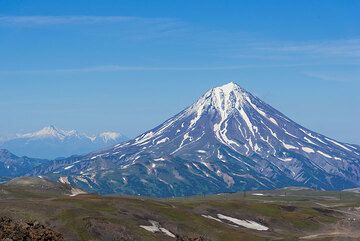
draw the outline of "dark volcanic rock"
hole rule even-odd
[[[177,235],[176,238],[177,241],[211,241],[211,240],[201,236],[197,237],[195,237],[181,236]]]
[[[59,233],[55,231],[50,228],[43,225],[36,221],[16,221],[10,218],[6,217],[0,217],[0,240],[5,241],[60,241],[64,241],[63,236]]]

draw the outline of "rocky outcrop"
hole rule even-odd
[[[0,240],[3,241],[64,241],[63,236],[59,233],[53,230],[52,229],[41,224],[37,221],[26,221],[18,220],[16,221],[10,218],[6,217],[0,217]]]

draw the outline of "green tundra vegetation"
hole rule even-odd
[[[43,178],[28,178],[16,179],[0,186],[0,217],[7,217],[15,220],[36,221],[62,235],[65,240],[142,240],[146,241],[157,240],[209,240],[214,241],[251,240],[358,240],[360,223],[360,194],[347,192],[328,192],[297,188],[241,193],[221,194],[209,196],[199,196],[184,198],[161,199],[129,196],[101,196],[93,194],[81,194],[75,193],[73,188],[65,184],[51,182]],[[247,220],[266,228],[266,230],[259,230],[242,226],[232,220],[220,219],[218,214],[238,220]],[[143,227],[152,227],[151,221],[155,221],[160,229],[152,232]]]

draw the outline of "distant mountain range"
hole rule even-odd
[[[7,150],[3,149],[0,149],[0,183],[7,180],[14,177],[22,176],[32,171],[35,167],[45,163],[47,162],[47,160],[34,158],[24,157],[19,157],[15,155]]]
[[[65,178],[72,184],[90,192],[94,191],[103,194],[122,193],[136,195],[165,196],[178,196],[261,189],[270,189],[288,186],[302,186],[330,190],[360,187],[360,147],[335,140],[310,130],[296,123],[272,107],[234,83],[210,89],[192,105],[153,129],[142,134],[134,139],[105,150],[81,156],[62,159],[39,166],[32,171],[31,175],[46,175],[56,180]]]
[[[81,133],[75,130],[63,130],[51,125],[33,133],[19,134],[12,138],[4,140],[0,142],[0,149],[6,149],[19,156],[26,156],[38,158],[53,159],[61,157],[67,157],[73,155],[77,155],[84,154],[120,143],[128,139],[121,134],[116,132],[104,132],[93,136]]]

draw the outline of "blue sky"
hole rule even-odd
[[[106,130],[117,130],[131,137],[153,127],[189,105],[209,88],[226,83],[233,80],[299,123],[313,130],[342,141],[360,144],[360,13],[360,1],[337,0],[309,1],[272,0],[194,1],[178,0],[98,1],[0,0],[0,135],[4,136],[19,132],[32,131],[51,124],[66,129],[76,129],[90,133]]]

